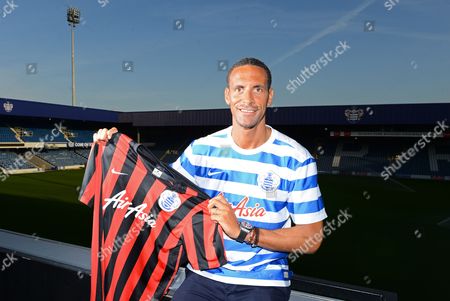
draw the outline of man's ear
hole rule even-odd
[[[274,92],[273,88],[271,88],[269,89],[269,93],[267,107],[270,107],[272,105],[273,95],[274,97]]]
[[[227,104],[229,106],[231,102],[230,99],[230,90],[228,86],[226,88],[225,86],[224,93],[224,97],[225,101]]]

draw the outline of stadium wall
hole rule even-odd
[[[350,125],[354,124],[363,125],[425,125],[450,118],[450,101],[447,103],[388,104],[384,105],[355,105],[288,107],[272,107],[267,110],[268,123],[275,125]],[[222,126],[231,124],[231,115],[228,108],[224,109],[192,110],[157,111],[131,112],[121,112],[115,111],[46,103],[13,99],[0,98],[0,116],[35,117],[85,121],[116,123],[128,123],[136,127],[143,126]]]
[[[272,107],[267,110],[267,120],[269,124],[276,125],[350,125],[356,124],[361,125],[427,125],[434,124],[438,121],[445,120],[450,117],[450,103],[422,103],[420,104],[400,104],[378,105],[358,105],[294,107]],[[228,109],[214,109],[210,110],[194,110],[131,112],[126,112],[119,114],[119,122],[130,123],[134,126],[138,127],[149,126],[221,126],[231,124],[231,115]]]

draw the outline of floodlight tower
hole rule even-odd
[[[80,23],[80,11],[78,8],[70,7],[67,10],[67,20],[71,29],[71,55],[72,77],[72,106],[76,106],[76,99],[75,80],[75,75],[74,54],[74,29],[76,25]]]

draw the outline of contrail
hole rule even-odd
[[[322,30],[314,35],[306,41],[299,44],[294,47],[288,52],[283,55],[274,61],[271,65],[272,67],[282,62],[293,55],[298,53],[310,45],[316,42],[322,38],[343,28],[347,26],[349,21],[358,15],[370,5],[376,1],[374,0],[367,0],[362,4],[339,19],[332,25]]]

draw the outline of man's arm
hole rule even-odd
[[[322,221],[310,224],[296,225],[294,227],[281,229],[271,230],[259,229],[259,239],[258,246],[267,249],[276,251],[289,252],[301,248],[303,252],[306,248],[306,253],[311,254],[317,251],[321,244],[323,235],[322,234]]]
[[[273,230],[259,229],[259,233],[258,246],[267,249],[284,252],[290,252],[296,249],[302,248],[302,251],[307,250],[305,253],[313,253],[317,251],[321,244],[323,235],[322,234],[322,221],[314,223],[301,225],[297,225],[293,227]],[[235,215],[234,210],[221,193],[219,195],[211,199],[208,206],[211,213],[211,219],[219,223],[223,229],[223,230],[230,238],[235,239],[237,238],[240,232],[240,227],[236,216]]]

